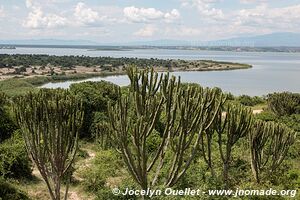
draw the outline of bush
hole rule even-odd
[[[111,188],[105,187],[96,192],[96,200],[129,200],[142,199],[134,195],[114,195]],[[127,187],[129,190],[131,189],[135,190],[140,188],[136,185],[136,184],[131,177],[126,177],[117,187],[121,192],[122,192],[126,191]]]
[[[265,112],[262,112],[258,114],[255,115],[256,118],[264,121],[276,121],[278,117],[273,113],[268,111],[263,111]]]
[[[74,94],[81,100],[83,101],[84,111],[85,115],[84,116],[84,121],[82,126],[81,137],[85,137],[88,138],[92,137],[92,130],[91,130],[93,123],[98,123],[95,119],[95,112],[107,113],[107,105],[108,101],[116,102],[118,95],[114,89],[115,85],[108,82],[102,81],[100,82],[85,82],[77,84],[72,84],[70,87],[70,91]]]
[[[23,139],[16,133],[13,137],[5,141],[4,143],[0,144],[0,174],[2,177],[9,178],[14,178],[18,179],[25,178],[31,178],[31,173],[32,171],[31,166],[31,161],[28,156]]]
[[[289,116],[284,116],[279,119],[280,121],[281,122],[285,124],[291,128],[298,132],[300,132],[300,114],[293,114]]]
[[[107,150],[105,151],[101,151],[98,153],[96,155],[90,166],[86,167],[81,174],[83,175],[83,183],[82,183],[86,191],[95,192],[102,190],[105,186],[107,182],[107,179],[110,177],[118,176],[119,171],[120,167],[122,164],[120,158],[118,158],[117,154],[111,150]]]
[[[264,103],[265,102],[262,98],[257,96],[251,97],[247,95],[242,95],[238,97],[238,101],[243,105],[248,106],[253,106]]]
[[[29,200],[29,199],[25,193],[21,191],[20,191],[14,187],[14,186],[0,178],[0,200]]]
[[[300,114],[300,94],[298,93],[282,92],[284,93],[277,93],[269,94],[268,97],[268,108],[277,115],[280,116],[290,115],[295,114]]]
[[[7,98],[5,94],[1,93],[0,94],[0,143],[4,140],[8,138],[9,138],[16,128],[16,127],[11,118],[7,110],[9,110],[6,108],[7,102]]]

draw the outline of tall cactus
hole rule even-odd
[[[169,74],[160,76],[152,70],[149,74],[147,70],[138,72],[136,68],[128,68],[128,73],[131,83],[128,96],[122,96],[115,106],[109,106],[109,113],[113,137],[134,180],[144,189],[156,185],[162,169],[166,166],[166,152],[172,152],[173,157],[165,183],[166,186],[172,186],[183,176],[194,158],[200,141],[200,135],[202,131],[208,129],[212,123],[213,118],[207,116],[212,112],[217,113],[223,98],[222,95],[217,95],[214,90],[191,87],[184,91],[180,85],[180,80],[176,81],[175,77],[169,78]],[[158,147],[154,153],[150,155],[147,148],[149,136],[153,133],[155,126],[162,115],[162,112],[165,116],[165,125],[163,131],[161,131],[161,141]],[[212,103],[217,100],[219,104]],[[189,151],[189,156],[185,153]]]
[[[228,186],[228,174],[230,163],[231,158],[232,150],[234,146],[241,138],[245,137],[250,129],[252,121],[252,111],[245,107],[238,105],[229,104],[226,110],[226,113],[219,112],[216,120],[218,121],[216,130],[218,135],[218,143],[221,159],[223,163],[223,180],[226,187]]]
[[[60,194],[62,179],[64,177],[70,177],[71,175],[68,171],[73,163],[78,145],[78,132],[81,126],[83,117],[82,108],[82,104],[75,99],[75,97],[71,96],[68,91],[60,90],[42,90],[37,93],[29,93],[25,96],[19,97],[15,100],[14,110],[18,124],[23,135],[28,153],[30,154],[40,173],[47,185],[52,200],[61,200],[61,195]],[[69,183],[67,183],[64,199],[67,199],[67,196]]]
[[[171,146],[174,153],[174,156],[172,160],[170,171],[166,184],[168,186],[173,186],[184,174],[195,157],[197,151],[200,149],[202,136],[206,132],[208,132],[213,124],[215,118],[222,105],[225,103],[226,98],[216,89],[212,89],[197,87],[188,87],[187,90],[181,90],[177,97],[178,117],[177,116],[178,122],[171,130]]]
[[[168,74],[164,77],[160,76],[152,70],[150,74],[150,78],[148,78],[148,71],[137,72],[137,68],[127,68],[127,72],[131,82],[129,90],[129,95],[124,97],[119,88],[119,93],[122,98],[119,99],[115,106],[109,105],[109,113],[113,138],[116,143],[131,174],[135,181],[145,190],[149,186],[148,173],[151,170],[161,154],[164,150],[166,142],[169,138],[169,129],[174,123],[174,119],[176,111],[176,107],[174,105],[173,95],[177,92],[179,82],[175,84],[175,79],[169,80]],[[147,150],[147,139],[153,131],[155,126],[159,119],[164,108],[162,107],[165,103],[166,117],[168,122],[165,127],[165,130],[162,134],[162,140],[154,156],[150,159]],[[159,90],[161,92],[158,96]]]
[[[261,171],[266,167],[268,171],[272,172],[278,168],[284,159],[287,153],[289,148],[294,142],[296,136],[295,132],[290,129],[284,125],[271,122],[265,122],[258,120],[253,125],[251,131],[249,135],[250,153],[251,157],[251,168],[256,182],[260,184],[260,178],[259,176]]]
[[[214,116],[213,124],[207,129],[203,131],[203,134],[201,134],[201,139],[200,150],[201,155],[202,153],[203,158],[211,172],[211,174],[214,178],[215,176],[215,172],[213,164],[212,153],[213,138],[216,132],[216,128],[218,127],[219,120],[218,122],[218,114],[222,112],[223,106],[225,103],[227,99],[227,97],[222,99],[220,110],[219,108],[216,113],[217,117],[214,117],[215,114],[213,112],[210,114],[210,118],[213,118]],[[222,95],[222,91],[220,89],[216,88],[217,95]],[[218,103],[216,100],[214,103]]]

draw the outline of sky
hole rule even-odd
[[[46,39],[85,40],[95,41],[100,43],[160,40],[160,39],[209,41],[244,36],[249,36],[273,33],[276,32],[293,32],[300,33],[300,0],[179,0],[60,0],[0,0],[0,40]]]

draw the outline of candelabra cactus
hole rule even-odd
[[[223,163],[223,180],[226,187],[228,187],[228,174],[230,163],[231,158],[232,150],[234,146],[241,138],[245,137],[250,129],[252,121],[252,111],[245,107],[238,105],[229,104],[225,112],[219,111],[216,119],[217,123],[216,129],[218,136],[218,143],[220,154],[221,159]]]
[[[295,132],[290,129],[284,125],[271,122],[265,122],[258,120],[253,125],[251,131],[249,135],[250,153],[251,157],[251,168],[256,182],[260,184],[260,173],[265,167],[270,172],[274,172],[280,165],[284,159],[291,145],[294,143],[296,136]]]
[[[194,159],[201,145],[201,141],[203,133],[208,132],[213,124],[215,118],[222,105],[225,103],[226,97],[216,89],[212,89],[197,87],[189,87],[185,90],[181,90],[177,97],[178,117],[176,118],[179,122],[174,125],[176,126],[171,127],[171,147],[174,153],[174,154],[169,171],[170,172],[166,183],[167,186],[173,186],[185,173],[191,163]]]
[[[124,97],[119,93],[121,97],[115,106],[109,106],[109,113],[112,131],[112,135],[134,180],[144,189],[150,186],[155,186],[164,167],[169,166],[168,173],[164,184],[167,186],[173,186],[185,173],[194,158],[199,147],[201,133],[210,127],[216,114],[224,100],[224,96],[215,90],[192,87],[188,87],[188,90],[183,90],[180,84],[180,78],[177,82],[175,77],[169,78],[168,74],[159,76],[152,69],[150,72],[146,70],[138,72],[136,68],[128,68],[127,71],[131,82],[128,95]],[[164,113],[165,122],[164,127],[160,134],[161,140],[159,145],[155,152],[150,155],[147,148],[149,136],[153,133],[155,126]],[[170,165],[166,165],[166,153],[167,151],[173,154]],[[190,152],[188,156],[185,152]]]
[[[218,127],[218,123],[222,123],[219,120],[218,115],[222,113],[223,107],[227,99],[228,98],[224,98],[221,103],[221,105],[220,109],[217,110],[217,113],[213,113],[213,112],[210,113],[210,117],[214,119],[213,122],[213,124],[201,134],[201,138],[200,153],[202,154],[203,158],[211,172],[212,176],[215,177],[215,171],[213,165],[212,152],[213,138],[216,132],[216,128]],[[219,89],[215,89],[218,95],[222,95],[222,91]],[[216,104],[217,102],[218,101],[213,102]],[[214,115],[217,115],[215,118]]]
[[[68,171],[72,164],[77,150],[78,136],[78,132],[81,126],[83,118],[82,104],[75,99],[75,97],[71,96],[68,91],[62,90],[42,90],[37,93],[29,93],[25,96],[19,97],[15,100],[14,110],[18,124],[20,128],[24,138],[27,150],[36,165],[48,188],[52,200],[60,200],[60,196],[61,184],[63,177],[66,178],[70,178],[71,174]],[[69,183],[67,183],[64,199],[67,199],[67,196]]]
[[[277,93],[269,94],[268,97],[268,108],[277,115],[280,116],[289,115],[293,114],[300,113],[300,107],[299,109],[300,101],[300,94],[287,92],[283,92],[281,93]]]

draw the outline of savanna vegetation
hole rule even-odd
[[[290,196],[241,196],[237,198],[230,196],[210,196],[204,193],[193,198],[197,199],[279,199],[300,198],[296,192],[300,187],[300,140],[297,134],[300,130],[299,94],[285,92],[270,94],[264,97],[234,96],[223,92],[218,88],[204,88],[196,84],[182,84],[179,78],[171,77],[167,74],[160,75],[151,69],[139,69],[132,67],[126,69],[130,80],[130,85],[122,88],[107,82],[86,82],[72,85],[69,90],[36,89],[25,94],[16,94],[12,95],[0,94],[0,176],[0,198],[6,199],[141,199],[146,197],[131,195],[113,195],[112,188],[118,188],[123,192],[126,188],[135,189],[163,189],[167,187],[178,189],[190,188],[205,191],[216,189],[262,189],[291,190]],[[151,199],[193,199],[191,196],[162,196],[152,196]],[[263,111],[259,114],[253,114],[252,108],[259,105]]]
[[[85,66],[87,67],[98,66],[101,68],[111,69],[109,67],[115,68],[122,66],[135,65],[141,67],[146,67],[153,66],[157,67],[174,68],[189,64],[201,64],[194,61],[179,60],[150,58],[151,59],[135,58],[128,58],[124,57],[120,58],[106,57],[100,57],[78,56],[65,56],[43,55],[24,55],[20,54],[18,55],[0,54],[0,68],[8,67],[9,68],[17,66],[24,67],[20,69],[21,71],[31,66],[39,66],[46,67],[47,65],[58,66],[65,68],[72,68],[76,66]],[[230,65],[239,63],[222,62],[206,61],[208,62],[218,64],[225,64]],[[245,67],[247,66],[250,67],[250,66],[246,64],[238,64]]]

